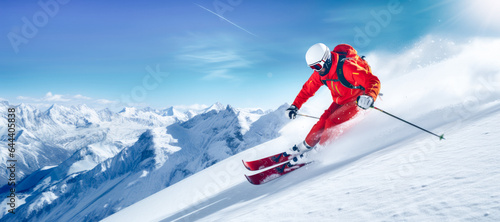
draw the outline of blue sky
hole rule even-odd
[[[338,43],[353,44],[360,54],[377,51],[399,52],[428,34],[438,35],[459,41],[478,36],[498,36],[500,32],[498,24],[499,5],[495,0],[463,1],[399,0],[367,1],[283,1],[245,0],[176,1],[170,0],[121,1],[113,0],[104,1],[54,0],[24,1],[6,0],[0,3],[0,75],[2,82],[0,97],[12,103],[60,104],[75,104],[84,103],[94,106],[122,107],[128,105],[162,108],[174,105],[208,104],[219,102],[237,107],[257,107],[273,109],[286,102],[292,102],[303,83],[311,73],[304,60],[304,55],[308,47],[321,41],[332,48]]]

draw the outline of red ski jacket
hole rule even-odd
[[[355,60],[345,60],[343,68],[343,72],[346,80],[356,87],[360,85],[366,90],[348,88],[342,85],[338,80],[337,71],[337,67],[339,56],[340,55],[332,51],[332,66],[330,69],[329,73],[324,76],[320,76],[316,70],[303,86],[302,90],[299,93],[293,103],[299,110],[303,104],[311,97],[313,96],[322,85],[326,85],[331,92],[334,102],[340,105],[342,105],[356,100],[358,96],[363,95],[371,96],[375,101],[380,90],[380,83],[379,78],[372,74],[370,68],[366,69],[356,64]]]

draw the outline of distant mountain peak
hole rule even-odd
[[[213,110],[217,111],[218,112],[225,109],[226,107],[222,104],[219,102],[217,102],[208,108],[207,109],[205,112],[209,112]]]
[[[5,106],[10,106],[8,101],[4,100],[3,101],[0,97],[0,104],[1,104]]]

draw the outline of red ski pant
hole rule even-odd
[[[305,140],[308,145],[312,147],[318,144],[318,143],[323,144],[335,136],[327,132],[327,130],[335,126],[345,122],[351,119],[358,113],[359,109],[355,101],[342,105],[340,105],[334,102],[322,115],[319,120],[312,128],[307,136]]]

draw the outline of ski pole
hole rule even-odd
[[[297,115],[307,117],[316,119],[320,119],[320,118],[312,116],[302,114],[298,113],[297,114]]]
[[[438,135],[425,129],[407,121],[400,118],[383,110],[378,108],[374,106],[370,107],[373,108],[386,114],[397,119],[415,127],[428,133],[438,137],[440,140],[445,139],[444,136],[444,134],[440,135]]]

